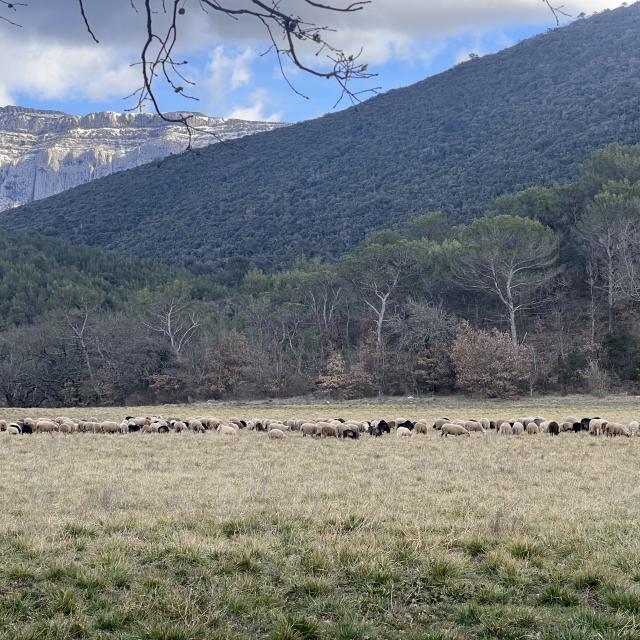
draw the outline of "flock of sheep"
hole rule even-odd
[[[261,419],[245,420],[235,417],[222,420],[216,417],[190,417],[185,419],[144,416],[128,416],[120,422],[110,421],[100,421],[96,418],[76,421],[66,417],[32,419],[26,418],[11,422],[0,420],[0,431],[13,435],[40,433],[89,433],[120,434],[137,432],[148,433],[214,432],[227,436],[236,436],[242,429],[264,432],[273,440],[284,439],[290,432],[299,432],[304,437],[356,439],[365,433],[376,438],[393,432],[399,438],[428,433],[432,430],[440,431],[441,437],[456,436],[470,437],[472,433],[483,434],[491,430],[501,435],[533,435],[544,433],[555,436],[563,432],[588,432],[595,436],[637,436],[640,424],[636,421],[625,424],[608,421],[599,417],[579,419],[571,416],[562,421],[548,420],[538,416],[492,420],[485,418],[466,420],[439,418],[433,422],[425,420],[410,421],[406,419],[363,421],[336,419],[318,420],[290,419],[281,421],[273,419]]]

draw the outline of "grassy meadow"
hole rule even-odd
[[[264,433],[241,432],[237,438],[208,434],[52,435],[0,436],[0,640],[84,638],[146,640],[252,639],[289,640],[461,639],[465,638],[640,639],[640,438],[593,438],[586,434],[509,437],[473,435],[468,439],[440,438],[436,432],[407,439],[364,437],[357,441],[317,440],[294,434],[283,441],[270,441]],[[598,415],[626,422],[640,415],[640,402],[632,397],[601,400],[571,398],[509,403],[444,400],[426,404],[237,405],[41,411],[7,410],[0,417],[63,415],[121,419],[126,414],[294,417],[458,417]]]

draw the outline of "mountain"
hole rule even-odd
[[[547,184],[572,178],[593,150],[611,142],[640,143],[640,56],[636,55],[640,29],[640,4],[628,7],[605,12],[527,40],[500,53],[473,60],[404,89],[390,91],[353,108],[304,123],[249,137],[239,143],[209,146],[98,180],[55,196],[3,214],[0,224],[6,228],[64,236],[74,241],[104,246],[134,256],[151,256],[191,267],[209,263],[239,276],[250,265],[271,269],[289,265],[301,256],[338,257],[374,229],[401,225],[409,216],[442,208],[454,222],[475,218],[501,194],[536,184]]]
[[[188,143],[188,134],[183,126],[166,122],[157,115],[138,113],[120,114],[112,112],[93,113],[85,116],[76,116],[54,111],[46,111],[10,106],[0,109],[0,210],[48,197],[92,180],[163,158],[184,151]],[[230,140],[273,129],[283,125],[267,122],[254,122],[207,117],[200,114],[193,114],[192,123],[194,127],[193,147],[202,147],[221,140]]]

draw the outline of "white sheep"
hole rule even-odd
[[[460,425],[452,423],[445,423],[441,428],[441,437],[448,437],[448,435],[461,436],[465,436],[470,437],[470,433],[467,429]]]

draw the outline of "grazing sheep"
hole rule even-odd
[[[415,422],[409,421],[411,420],[406,420],[402,421],[396,420],[396,424],[397,428],[402,427],[407,429],[411,431],[415,428]]]
[[[627,428],[632,436],[637,436],[639,431],[640,431],[640,423],[637,421],[631,421],[627,426]]]
[[[187,424],[181,421],[172,421],[171,424],[173,431],[177,433],[182,433],[182,432],[187,430]]]
[[[601,419],[591,419],[589,427],[589,432],[591,435],[598,436],[603,435],[608,421]]]
[[[470,432],[476,432],[485,433],[485,431],[480,422],[476,421],[466,421],[463,426]]]
[[[420,434],[427,435],[429,431],[427,424],[427,423],[419,421],[420,422],[416,422],[414,431],[416,434]]]
[[[76,429],[76,425],[72,424],[74,423],[64,422],[60,423],[59,428],[59,432],[62,433],[69,434],[74,433]]]
[[[612,437],[621,436],[630,437],[631,435],[629,431],[625,425],[618,423],[608,422],[605,428],[605,432],[607,437]]]
[[[53,421],[41,419],[37,421],[35,425],[35,429],[36,433],[51,433],[59,431],[59,425]]]
[[[374,427],[375,426],[379,429],[381,433],[390,433],[391,431],[391,427],[389,423],[385,420],[381,420],[376,423],[374,423]]]
[[[219,424],[217,428],[217,432],[221,435],[232,436],[238,436],[238,430],[232,426],[227,425],[223,424]]]
[[[498,430],[499,434],[504,435],[511,435],[511,426],[509,422],[505,421],[504,421],[499,424]]]
[[[100,432],[105,433],[119,433],[121,432],[119,424],[115,422],[111,421],[104,421],[100,423],[99,428]]]
[[[511,431],[512,435],[519,436],[523,435],[524,433],[524,427],[522,423],[520,422],[516,422],[511,426]]]
[[[373,437],[381,437],[383,433],[383,432],[379,426],[372,426],[368,431],[369,435]]]
[[[301,430],[304,437],[309,436],[314,436],[318,434],[318,426],[314,423],[309,422],[305,423],[301,426]]]
[[[526,430],[528,435],[535,435],[539,434],[540,428],[539,430],[539,426],[534,422],[532,421],[528,423]]]
[[[560,432],[560,425],[555,421],[549,421],[547,428],[547,433],[548,433],[552,436],[558,436]]]
[[[343,438],[346,439],[357,439],[360,437],[360,433],[358,430],[349,428],[343,432]]]
[[[329,424],[325,423],[319,423],[323,426],[320,427],[320,434],[321,438],[325,438],[332,437],[337,438],[337,431],[335,427]]]
[[[465,436],[470,437],[470,433],[463,426],[451,423],[445,423],[441,428],[441,437],[448,437],[448,435],[461,436]]]
[[[158,423],[148,423],[150,424],[146,424],[141,428],[142,433],[158,433],[159,431],[159,427]]]
[[[589,431],[591,421],[595,419],[600,419],[599,417],[589,418],[587,417],[583,417],[580,421],[581,425],[583,431]]]
[[[479,421],[485,431],[489,430],[491,427],[491,423],[489,419],[485,417],[484,417],[479,420]]]
[[[273,428],[275,429],[271,429],[268,433],[268,438],[274,440],[280,440],[285,438],[285,432],[277,428]]]
[[[4,420],[0,420],[0,432],[2,432],[6,431],[7,427],[8,426],[6,421]]]
[[[448,418],[439,418],[437,419],[436,419],[433,425],[433,429],[438,430],[440,430],[444,424],[452,423],[450,422],[452,421]]]
[[[4,432],[5,430],[7,434],[12,435],[20,435],[21,431],[18,425],[14,424],[10,424],[5,427]]]
[[[402,426],[397,428],[396,433],[396,437],[411,437],[412,435],[412,431],[406,427]]]
[[[284,432],[286,431],[290,431],[290,427],[288,425],[282,424],[284,423],[273,421],[275,422],[270,422],[269,426],[268,427],[268,431],[272,430],[273,429],[279,429]]]

